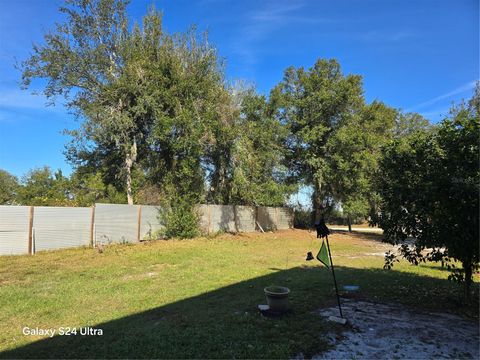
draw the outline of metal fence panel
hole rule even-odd
[[[272,231],[277,229],[277,216],[276,209],[275,207],[271,207],[259,206],[257,210],[257,220],[262,228],[266,231]]]
[[[98,244],[105,244],[117,242],[133,242],[137,241],[138,229],[138,212],[139,206],[135,205],[102,204],[101,204],[96,204],[95,217],[95,242]]]
[[[279,229],[287,229],[293,227],[293,212],[288,208],[262,207],[257,208],[248,206],[214,205],[199,205],[200,221],[200,226],[204,231],[209,232],[223,231],[230,232],[252,232],[256,230],[256,222],[257,220],[263,230],[267,231]]]
[[[83,207],[51,207],[41,206],[34,209],[33,233],[34,239],[34,251],[50,250],[83,246],[88,246],[90,242],[91,208]]]
[[[35,207],[33,221],[33,251],[65,248],[90,245],[91,220],[91,208],[45,207]],[[94,222],[94,239],[96,243],[134,242],[140,239],[150,238],[158,230],[162,228],[158,217],[160,209],[156,206],[141,206],[141,213],[139,205],[96,204]],[[259,207],[220,205],[199,205],[200,223],[201,228],[208,232],[224,231],[229,232],[245,232],[256,231],[256,220],[264,230],[287,229],[293,227],[293,212],[287,208]],[[19,254],[28,254],[29,206],[0,206],[0,255]]]
[[[255,222],[255,207],[245,206],[235,206],[235,219],[237,226],[238,231],[243,232],[254,232],[256,227]]]
[[[141,217],[140,238],[143,239],[150,239],[154,238],[155,232],[159,230],[163,227],[159,219],[159,206],[152,206],[142,205],[141,213]]]
[[[276,208],[277,214],[277,219],[276,226],[277,224],[277,229],[281,230],[293,228],[293,218],[294,214],[292,209],[283,207],[284,208],[278,207],[280,208]]]
[[[213,232],[212,228],[211,227],[211,219],[210,217],[211,205],[198,205],[197,209],[199,216],[199,226],[202,231],[202,232],[209,233]]]
[[[0,255],[28,254],[28,239],[29,217],[29,206],[23,206],[1,205],[0,208]]]
[[[212,232],[222,231],[229,232],[236,232],[235,217],[234,210],[234,206],[228,205],[209,205],[210,209],[210,228]]]

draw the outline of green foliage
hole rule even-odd
[[[361,77],[356,75],[343,75],[337,61],[319,59],[310,70],[288,68],[285,72],[284,79],[271,91],[270,104],[276,117],[288,130],[284,143],[290,177],[314,188],[313,199],[314,210],[328,214],[336,204],[340,204],[346,216],[350,218],[366,218],[376,199],[372,187],[372,177],[378,167],[381,146],[387,142],[391,136],[398,116],[397,111],[378,101],[366,106],[364,103]]]
[[[285,152],[282,143],[287,135],[287,128],[270,115],[265,97],[257,95],[251,90],[244,92],[242,97],[241,112],[237,125],[237,136],[231,148],[231,179],[229,199],[228,203],[232,204],[253,205],[278,206],[285,204],[289,195],[296,190],[295,184],[287,184],[287,169],[283,163]]]
[[[149,91],[155,99],[155,116],[149,140],[152,151],[149,156],[148,169],[149,178],[166,192],[172,192],[168,188],[173,186],[176,193],[186,197],[191,201],[199,202],[203,199],[206,161],[206,156],[213,141],[214,135],[225,115],[220,111],[224,103],[228,101],[228,95],[223,87],[223,75],[218,63],[216,52],[208,43],[206,38],[198,38],[193,28],[190,32],[170,38],[166,37],[164,48],[149,72],[151,87]]]
[[[394,253],[390,250],[385,253],[385,259],[384,257],[385,263],[382,269],[388,270],[392,269],[394,265],[395,262],[399,262],[399,261],[395,253]]]
[[[19,186],[17,178],[11,174],[4,170],[0,169],[0,205],[10,205],[15,204],[18,190]]]
[[[64,176],[60,170],[54,173],[51,170],[47,165],[42,168],[36,168],[31,170],[23,176],[20,184],[16,183],[14,188],[14,192],[9,192],[10,196],[8,204],[12,204],[40,206],[92,206],[95,202],[110,203],[125,203],[125,194],[117,190],[114,186],[107,184],[103,181],[101,172],[93,174],[80,171],[73,172],[70,177]],[[2,174],[0,171],[0,181]]]
[[[43,78],[48,81],[43,93],[50,99],[65,95],[68,104],[83,120],[80,129],[66,132],[74,138],[66,151],[67,159],[76,166],[102,172],[103,182],[125,191],[129,204],[133,203],[135,186],[133,173],[139,169],[149,176],[150,183],[162,187],[184,180],[191,185],[196,184],[188,190],[196,191],[204,178],[203,163],[207,149],[213,138],[212,130],[229,116],[229,97],[223,85],[223,71],[220,66],[215,49],[209,45],[207,39],[198,37],[194,28],[184,34],[169,35],[163,30],[161,14],[153,8],[144,16],[142,25],[130,26],[126,13],[126,0],[70,0],[61,10],[66,16],[66,21],[44,36],[44,45],[34,47],[32,56],[22,63],[24,86],[28,86],[33,78]]]
[[[149,232],[148,232],[144,235],[143,240],[147,240],[150,241],[162,239],[165,237],[165,229],[158,229],[152,232],[150,228]]]
[[[404,247],[401,254],[409,258],[411,262],[416,264],[424,258],[420,250],[432,249],[437,256],[429,258],[435,261],[453,258],[462,263],[467,296],[472,279],[472,272],[477,267],[479,259],[479,186],[480,182],[478,137],[479,131],[479,110],[474,105],[479,94],[478,87],[475,96],[470,102],[451,109],[451,117],[441,122],[434,131],[417,132],[393,142],[385,148],[378,180],[378,187],[382,200],[378,223],[383,228],[387,240],[393,243],[400,243],[408,237],[416,238],[414,248]]]
[[[299,229],[310,229],[313,227],[314,221],[314,215],[311,209],[299,207],[294,208],[294,228]]]
[[[381,155],[381,146],[390,140],[390,132],[394,125],[397,115],[397,111],[380,102],[376,101],[369,105],[365,105],[357,115],[352,117],[339,129],[331,136],[328,142],[328,147],[331,154],[328,159],[326,171],[326,178],[332,191],[331,195],[341,204],[344,214],[351,219],[368,217],[371,206],[375,203],[374,195],[375,191],[372,185],[373,176],[378,168],[378,162]]]
[[[163,191],[174,183],[177,193],[196,196],[197,203],[205,198],[215,203],[282,205],[297,188],[296,180],[292,181],[292,164],[298,161],[292,157],[292,150],[301,150],[308,144],[303,160],[306,169],[317,169],[308,172],[310,178],[319,177],[318,164],[323,154],[317,151],[324,146],[331,127],[343,122],[362,101],[360,77],[342,77],[337,62],[320,60],[309,72],[288,70],[284,86],[289,87],[289,77],[297,77],[308,95],[278,96],[274,90],[270,103],[250,90],[229,89],[224,82],[224,71],[215,49],[210,46],[206,37],[199,37],[194,28],[183,34],[170,35],[163,30],[161,14],[152,8],[144,17],[141,25],[129,24],[126,9],[127,2],[122,0],[70,0],[60,10],[66,15],[65,21],[44,36],[44,44],[34,46],[33,53],[22,65],[24,88],[35,78],[46,79],[45,96],[53,102],[59,96],[65,97],[67,105],[83,120],[79,129],[66,132],[73,137],[66,153],[67,159],[78,169],[89,173],[100,172],[103,183],[126,195],[128,203],[133,203],[137,193],[144,185],[158,188]],[[299,127],[282,120],[280,107],[291,109],[302,106],[301,112],[315,117],[314,121],[298,115]],[[88,203],[99,195],[97,189],[79,202]],[[142,184],[135,183],[139,171]],[[298,138],[295,144],[289,140]]]
[[[196,208],[196,203],[184,196],[176,193],[167,196],[166,201],[163,201],[159,216],[164,229],[162,229],[163,236],[168,239],[171,238],[181,238],[179,239],[193,238],[200,235],[199,222],[199,215]]]
[[[76,171],[70,177],[72,197],[76,206],[93,206],[96,202],[101,203],[114,203],[121,204],[126,202],[126,198],[124,193],[117,190],[113,185],[105,183],[100,172],[92,174],[90,173],[84,173],[80,171]]]
[[[303,180],[308,184],[313,184],[315,191],[314,198],[316,205],[323,201],[328,193],[328,185],[325,175],[328,165],[329,150],[327,146],[328,140],[334,133],[348,122],[354,113],[361,109],[363,102],[363,92],[361,84],[361,77],[352,75],[345,76],[341,73],[339,64],[334,60],[319,59],[313,67],[307,70],[303,68],[296,69],[291,67],[285,71],[284,78],[272,91],[270,95],[270,104],[278,120],[288,128],[289,134],[285,141],[291,175]]]
[[[53,174],[49,167],[45,166],[42,168],[37,168],[30,171],[22,178],[22,186],[18,188],[18,193],[16,203],[24,205],[49,206],[70,206],[74,205],[70,187],[70,183],[68,178],[64,176],[60,170]]]
[[[285,203],[290,193],[295,191],[296,185],[287,183],[286,177],[287,169],[284,164],[285,150],[283,146],[283,140],[287,133],[287,129],[283,126],[272,115],[264,96],[257,95],[253,88],[241,84],[237,84],[229,90],[229,99],[224,105],[224,112],[228,116],[212,124],[212,138],[207,148],[206,157],[207,182],[209,186],[207,197],[208,202],[220,204],[259,205],[273,206]]]
[[[143,182],[135,193],[136,194],[135,198],[135,202],[139,204],[150,205],[160,205],[163,194],[159,186],[148,182]]]
[[[431,129],[430,122],[418,113],[399,113],[396,119],[394,128],[393,129],[393,133],[394,137],[399,138],[407,136],[420,131],[427,131]]]
[[[97,201],[160,204],[164,194],[169,212],[177,218],[191,217],[193,211],[186,204],[202,203],[280,206],[301,186],[313,186],[313,207],[327,213],[335,207],[343,209],[343,217],[353,220],[377,215],[380,198],[372,181],[378,169],[382,146],[392,139],[398,139],[428,128],[428,121],[416,113],[403,114],[378,101],[365,105],[361,76],[342,74],[338,61],[320,59],[309,69],[289,67],[285,72],[283,80],[273,88],[268,99],[255,93],[252,87],[226,85],[223,65],[215,48],[210,45],[206,36],[199,36],[195,28],[180,34],[168,34],[163,27],[161,14],[152,7],[138,24],[129,24],[125,0],[68,0],[60,10],[65,15],[64,22],[46,34],[42,45],[35,45],[31,56],[22,63],[22,83],[25,88],[36,78],[45,79],[44,95],[52,102],[63,96],[66,104],[83,121],[78,129],[66,132],[73,137],[66,151],[67,158],[76,168],[70,182],[61,177],[54,183],[57,189],[45,192],[52,203],[68,203],[87,206]],[[36,194],[31,184],[29,190],[22,193],[23,201],[51,202]],[[13,192],[3,185],[10,200]]]
[[[129,32],[126,10],[127,2],[122,0],[70,0],[59,10],[66,15],[64,22],[56,25],[55,30],[44,34],[44,45],[34,45],[32,55],[22,63],[22,81],[24,87],[28,87],[33,78],[42,78],[47,81],[43,93],[53,103],[58,96],[64,97],[68,107],[84,120],[79,129],[69,132],[74,138],[67,152],[67,158],[76,165],[81,165],[87,162],[93,163],[97,168],[102,165],[117,178],[126,178],[126,186],[129,203],[132,203],[130,171],[136,160],[143,139],[142,132],[144,128],[143,104],[132,97],[132,93],[139,90],[138,84],[132,88],[131,73],[135,71],[134,65],[135,55],[133,37]]]

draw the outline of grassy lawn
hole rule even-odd
[[[328,347],[322,334],[336,329],[313,312],[336,302],[330,272],[316,262],[305,262],[306,251],[317,252],[321,244],[313,234],[301,229],[276,233],[231,235],[180,241],[174,240],[107,247],[102,254],[93,249],[77,249],[39,253],[34,256],[0,257],[0,357],[9,358],[91,358],[96,357],[119,358],[289,358],[300,352],[307,356],[321,352]],[[455,312],[478,319],[478,303],[460,307],[461,287],[446,280],[448,273],[439,267],[426,265],[417,267],[404,263],[397,264],[393,270],[383,271],[383,254],[389,247],[379,241],[379,235],[334,233],[330,238],[339,283],[361,285],[360,297],[382,302],[393,301],[424,309]],[[271,284],[285,285],[291,289],[291,313],[279,319],[264,318],[257,312],[257,304],[265,303],[263,288]],[[32,328],[91,327],[103,329],[103,336],[63,336],[47,337],[22,335],[24,326]]]

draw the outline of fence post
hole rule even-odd
[[[34,211],[34,207],[32,206],[30,206],[29,211],[29,218],[28,237],[28,254],[32,255],[33,253],[33,227]]]
[[[91,215],[90,232],[90,247],[93,247],[94,245],[94,230],[95,212],[95,206],[94,204],[91,208]]]
[[[137,241],[140,241],[141,227],[142,208],[142,207],[143,206],[139,205],[138,210],[138,214],[137,235]]]

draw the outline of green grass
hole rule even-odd
[[[330,273],[316,261],[305,262],[306,251],[317,252],[321,243],[306,231],[296,230],[276,233],[232,235],[181,241],[173,240],[107,247],[102,254],[93,249],[76,249],[39,253],[34,256],[0,257],[0,357],[10,358],[288,358],[300,353],[309,356],[326,350],[328,346],[323,335],[328,331],[341,331],[320,318],[315,312],[319,308],[336,304]],[[383,258],[374,254],[386,251],[378,236],[335,234],[330,237],[338,281],[340,285],[353,284],[360,285],[361,290],[357,296],[376,301],[394,301],[429,310],[448,311],[478,318],[478,304],[461,305],[461,287],[446,280],[449,273],[435,266],[412,266],[402,262],[389,271],[382,270]],[[265,303],[263,288],[270,285],[283,285],[290,288],[291,312],[280,319],[263,318],[257,310],[257,305]],[[103,336],[57,336],[52,338],[25,336],[21,330],[26,326],[31,328],[92,327],[103,329]]]

